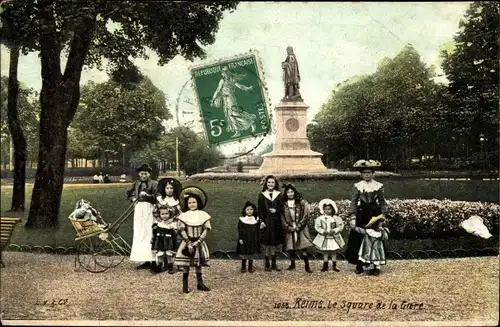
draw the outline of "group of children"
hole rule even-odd
[[[140,180],[136,181],[127,192],[128,198],[135,203],[133,240],[130,260],[145,262],[136,268],[141,269],[148,268],[155,274],[166,270],[173,275],[178,268],[183,270],[183,292],[188,293],[188,279],[190,267],[196,267],[197,289],[205,291],[211,290],[203,283],[202,267],[209,267],[209,252],[205,239],[211,229],[210,216],[203,210],[207,202],[207,196],[202,189],[192,186],[183,188],[180,182],[172,178],[163,179],[157,182],[150,179],[151,168],[146,164],[138,169]],[[283,193],[280,192],[278,180],[273,176],[267,176],[262,191],[259,195],[257,205],[250,202],[245,203],[238,221],[238,238],[235,250],[241,259],[241,272],[254,272],[253,261],[263,248],[265,258],[264,265],[265,271],[280,271],[277,265],[276,254],[284,248],[289,253],[290,263],[288,270],[296,269],[296,258],[303,258],[306,272],[311,273],[309,261],[314,247],[323,254],[323,271],[328,271],[328,262],[332,261],[332,270],[339,271],[336,264],[337,258],[336,253],[346,245],[341,234],[344,229],[344,221],[339,217],[336,203],[330,199],[324,199],[319,202],[320,216],[315,219],[314,225],[317,235],[313,240],[309,232],[309,206],[302,196],[292,184],[285,184]],[[385,264],[384,241],[388,239],[389,232],[384,224],[387,208],[383,192],[383,185],[373,180],[375,167],[381,166],[378,162],[370,160],[360,160],[355,165],[361,172],[363,180],[355,184],[348,214],[351,229],[347,243],[346,256],[349,263],[356,265],[356,273],[363,273],[365,265],[370,265],[369,274],[377,276],[380,272],[380,266]]]
[[[310,236],[308,222],[310,217],[308,204],[293,185],[285,183],[283,194],[279,191],[278,180],[273,176],[267,176],[261,193],[258,199],[258,207],[249,202],[245,203],[238,224],[238,242],[235,250],[241,257],[241,273],[247,272],[246,264],[248,260],[248,271],[253,272],[253,260],[260,251],[259,242],[264,250],[266,271],[280,271],[276,263],[276,252],[284,249],[288,252],[290,260],[289,270],[296,269],[296,258],[303,257],[306,272],[311,273],[309,260],[314,247],[323,254],[323,272],[328,271],[329,262],[332,262],[332,270],[338,272],[337,263],[337,252],[346,245],[342,237],[344,223],[333,200],[323,198],[319,203],[320,216],[315,219],[314,228],[317,234],[313,240]],[[384,242],[388,239],[389,231],[385,225],[385,215],[387,208],[382,184],[373,180],[375,167],[379,167],[381,163],[371,160],[360,160],[353,166],[360,171],[363,180],[354,185],[350,209],[347,213],[351,229],[347,243],[346,258],[349,263],[356,265],[356,274],[364,273],[364,266],[369,266],[368,275],[379,275],[381,266],[386,264]]]

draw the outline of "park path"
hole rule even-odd
[[[303,264],[299,263],[296,271],[288,271],[267,273],[262,270],[262,262],[257,261],[255,274],[240,274],[239,261],[213,260],[206,273],[206,284],[213,289],[210,293],[195,290],[195,276],[190,276],[191,294],[181,294],[182,273],[152,275],[147,271],[136,271],[133,264],[127,260],[118,267],[101,274],[93,274],[82,270],[74,271],[73,256],[14,252],[3,252],[3,260],[7,267],[1,269],[1,320],[19,319],[56,320],[266,320],[364,321],[385,320],[395,321],[408,320],[498,321],[499,277],[498,257],[427,260],[390,261],[379,277],[356,276],[344,260],[339,263],[340,272],[319,273],[322,264],[319,260],[312,263],[314,274],[306,274],[303,270]],[[298,298],[310,301],[323,301],[323,308],[319,308],[319,302],[299,302],[299,306],[306,304],[306,308],[294,308]],[[416,309],[402,308],[403,301],[424,304]],[[361,302],[372,303],[372,308],[368,304],[347,310],[348,302]],[[290,309],[275,308],[275,303],[289,303]],[[376,309],[377,302],[385,304],[386,308]],[[281,267],[285,268],[289,262],[280,262]]]

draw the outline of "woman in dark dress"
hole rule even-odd
[[[241,272],[246,273],[246,263],[248,259],[248,272],[252,273],[254,272],[253,265],[253,260],[260,251],[260,221],[257,215],[257,207],[252,203],[247,201],[244,206],[238,222],[238,240],[236,248],[236,253],[240,255],[242,261]]]
[[[284,243],[284,233],[281,218],[283,211],[283,197],[279,190],[278,180],[272,175],[266,177],[262,191],[259,195],[258,200],[258,215],[263,227],[261,242],[263,246],[265,254],[265,270],[269,271],[273,270],[280,271],[276,263],[276,252],[281,250],[282,246]]]
[[[364,235],[356,231],[355,227],[365,228],[372,217],[377,216],[381,214],[385,215],[387,211],[387,205],[385,200],[383,184],[374,180],[375,167],[379,167],[380,163],[373,160],[359,160],[354,165],[360,172],[363,180],[354,185],[349,214],[351,230],[348,239],[346,251],[346,259],[351,264],[356,265],[356,273],[359,274],[363,273],[363,263],[359,259],[359,252]]]

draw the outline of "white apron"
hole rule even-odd
[[[132,261],[138,262],[155,261],[156,257],[151,248],[152,247],[151,243],[153,235],[152,226],[154,222],[153,211],[154,205],[148,202],[138,202],[135,207],[134,211],[133,238],[130,259]]]

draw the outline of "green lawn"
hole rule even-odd
[[[91,202],[93,206],[99,210],[106,221],[114,221],[129,205],[125,197],[125,190],[128,185],[118,184],[102,184],[98,185],[66,184],[64,190],[60,214],[61,220],[59,229],[47,231],[26,231],[18,225],[10,242],[15,244],[60,246],[74,246],[74,240],[75,232],[67,217],[73,211],[76,200],[83,198]],[[201,187],[207,192],[209,201],[206,210],[213,218],[213,230],[207,239],[210,249],[234,250],[237,235],[236,231],[237,221],[242,206],[247,199],[256,203],[262,185],[255,183],[220,182],[204,182],[186,181],[183,185],[196,185]],[[400,181],[388,180],[382,181],[385,185],[387,198],[412,199],[416,198],[429,199],[445,199],[469,201],[498,202],[499,192],[497,181],[432,181],[410,180]],[[303,193],[306,200],[310,202],[315,202],[327,197],[337,200],[348,199],[353,183],[349,181],[335,181],[331,182],[302,182],[295,185]],[[1,206],[2,216],[11,216],[6,211],[10,206],[12,187],[3,185],[1,191]],[[132,218],[122,225],[120,234],[129,242],[132,237]],[[27,185],[27,208],[30,204],[32,185]],[[29,209],[26,209],[26,217]]]

